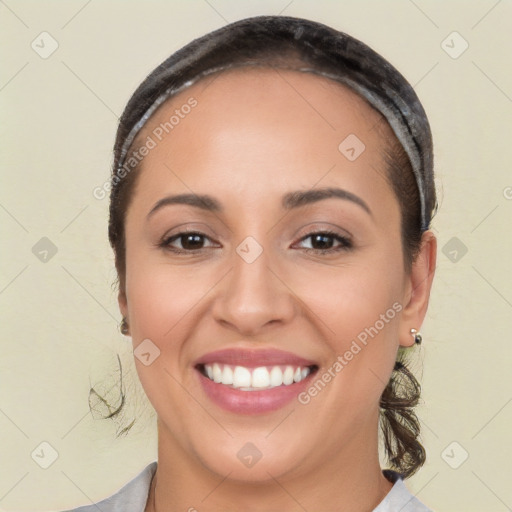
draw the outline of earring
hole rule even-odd
[[[410,331],[410,332],[414,339],[415,344],[421,344],[422,340],[422,336],[416,329],[412,328]]]
[[[119,328],[121,333],[126,336],[127,335],[129,334],[129,328],[126,317],[123,317],[122,322],[121,320],[120,326]]]

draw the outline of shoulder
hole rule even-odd
[[[114,494],[99,502],[62,512],[98,512],[99,508],[103,512],[126,512],[127,509],[131,512],[144,512],[152,479],[157,467],[157,461],[153,461],[144,468],[140,473]]]
[[[382,470],[387,479],[395,484],[380,504],[375,508],[373,512],[394,512],[398,510],[402,512],[434,512],[422,503],[408,490],[400,473],[390,470]]]

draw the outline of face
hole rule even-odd
[[[138,376],[159,417],[159,440],[189,463],[242,481],[296,475],[360,456],[376,438],[380,396],[390,377],[399,344],[410,344],[404,333],[419,324],[406,325],[412,278],[404,270],[398,201],[387,180],[382,155],[385,134],[393,136],[381,116],[350,90],[317,76],[296,71],[250,70],[224,73],[189,87],[159,109],[145,129],[143,140],[149,135],[157,145],[145,156],[126,216],[126,287],[119,297],[121,311],[127,316],[135,350],[145,340],[146,364],[135,357]],[[169,200],[172,195],[210,196],[199,201]],[[259,453],[262,458],[253,466],[243,463]],[[173,116],[172,129],[157,128]]]

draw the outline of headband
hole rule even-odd
[[[237,21],[196,39],[173,54],[150,74],[139,87],[130,100],[120,121],[120,127],[124,123],[127,111],[135,120],[122,140],[117,160],[116,173],[122,170],[129,149],[139,132],[158,108],[168,99],[204,77],[214,73],[243,66],[269,66],[317,74],[345,84],[359,95],[384,116],[407,154],[413,171],[419,192],[421,213],[421,231],[428,230],[430,222],[433,181],[433,157],[431,132],[425,112],[412,86],[388,61],[362,42],[344,33],[322,24],[304,19],[281,16],[258,16]],[[285,53],[287,49],[291,57],[282,61],[276,56],[269,58],[266,52]]]

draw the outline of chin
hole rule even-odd
[[[242,441],[231,439],[229,443],[216,446],[196,447],[196,453],[204,466],[212,472],[224,477],[229,476],[230,481],[237,481],[241,483],[264,483],[283,476],[297,470],[304,458],[299,456],[297,451],[290,447],[283,451],[283,443],[276,444],[265,441],[260,442]],[[264,439],[264,435],[260,436]]]

